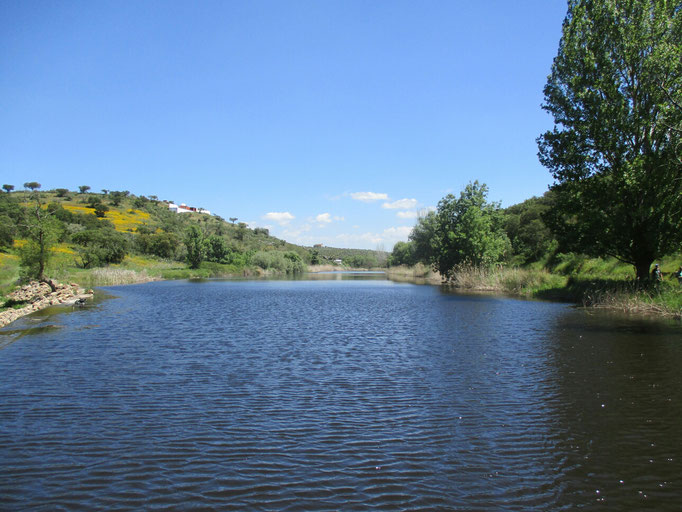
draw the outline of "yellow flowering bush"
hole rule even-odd
[[[125,232],[126,231],[134,231],[138,225],[145,223],[149,220],[150,216],[149,213],[138,210],[129,210],[125,212],[122,212],[115,210],[106,211],[105,218],[113,223],[116,230]],[[64,208],[74,213],[87,214],[93,214],[93,209],[88,207],[69,205],[65,204]]]
[[[71,255],[75,254],[75,250],[74,252],[70,247],[65,244],[59,244],[51,248],[52,251],[56,253],[66,254]]]
[[[11,261],[14,261],[18,260],[18,256],[11,254],[4,253],[0,253],[0,264],[7,264]]]

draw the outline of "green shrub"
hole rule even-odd
[[[305,265],[299,255],[292,251],[283,252],[277,251],[260,251],[251,256],[251,264],[259,267],[267,271],[272,271],[280,273],[293,274],[305,272]]]
[[[79,264],[84,268],[91,268],[105,265],[113,263],[121,263],[127,254],[128,248],[128,244],[124,235],[113,230],[87,230],[76,233],[72,236],[73,242],[79,245],[77,249],[80,261]]]

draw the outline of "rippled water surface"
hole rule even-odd
[[[0,331],[0,510],[139,510],[172,509],[277,510],[569,510],[580,507],[610,510],[680,510],[682,497],[682,330],[678,325],[590,313],[564,305],[480,296],[448,295],[436,287],[394,283],[376,278],[367,280],[165,282],[106,289],[115,297],[79,310],[54,310],[25,318]]]

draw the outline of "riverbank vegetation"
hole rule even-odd
[[[682,252],[673,252],[656,260],[662,273],[660,281],[649,278],[639,279],[632,264],[607,255],[595,256],[567,250],[560,237],[548,225],[545,218],[554,211],[554,191],[549,191],[542,197],[535,197],[506,209],[487,201],[487,189],[484,185],[470,184],[459,199],[450,196],[440,203],[438,209],[419,218],[407,242],[398,242],[389,257],[389,275],[397,279],[415,279],[435,284],[440,283],[463,290],[495,292],[540,299],[564,300],[595,307],[607,307],[624,311],[657,313],[679,317],[682,311],[682,288],[676,276],[682,261]],[[452,215],[453,203],[457,203],[457,215]],[[475,201],[471,201],[472,190],[479,196]],[[490,216],[487,221],[479,220],[486,215]]]
[[[470,183],[457,198],[448,194],[435,210],[420,217],[407,243],[397,243],[388,261],[392,265],[424,265],[438,271],[445,282],[464,289],[487,289],[544,298],[560,298],[590,305],[682,316],[682,126],[682,12],[676,4],[648,0],[588,2],[570,1],[559,49],[544,91],[544,109],[554,117],[555,127],[538,138],[539,157],[556,181],[543,197],[533,198],[504,210],[487,199],[488,189],[484,184]]]
[[[112,191],[92,192],[89,186],[81,186],[77,192],[65,188],[43,191],[38,182],[28,182],[18,191],[8,183],[0,195],[0,309],[5,301],[1,299],[18,285],[31,279],[77,283],[84,287],[125,284],[161,279],[249,276],[291,275],[304,272],[308,265],[323,265],[340,269],[349,266],[376,266],[388,256],[384,252],[328,248],[308,248],[295,245],[273,237],[263,228],[251,229],[233,217],[229,222],[218,216],[201,213],[177,213],[169,209],[169,202],[152,197],[137,196],[127,191]]]
[[[467,289],[489,290],[533,297],[565,299],[590,305],[681,315],[682,289],[675,274],[682,269],[682,11],[677,4],[647,0],[590,2],[570,0],[559,49],[544,89],[544,109],[554,117],[555,127],[538,138],[539,158],[556,180],[547,193],[508,208],[488,199],[488,186],[473,180],[456,196],[449,194],[418,219],[407,242],[397,242],[387,261],[384,252],[297,246],[270,236],[268,230],[202,213],[176,213],[156,197],[135,196],[127,191],[94,192],[84,184],[76,193],[63,187],[42,193],[39,182],[24,183],[24,191],[14,191],[14,185],[4,184],[0,202],[0,287],[8,287],[20,277],[45,280],[46,276],[90,285],[115,284],[162,278],[289,274],[301,273],[308,265],[362,268],[390,267],[389,274],[398,278],[417,278]]]

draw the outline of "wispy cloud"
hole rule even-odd
[[[270,220],[275,222],[282,226],[289,224],[291,220],[295,219],[295,216],[288,212],[270,212],[263,216],[263,220],[264,219]]]
[[[308,233],[313,228],[309,224],[305,224],[295,229],[284,229],[283,234],[286,240],[301,239],[304,233]]]
[[[382,245],[390,249],[397,241],[406,241],[413,228],[409,226],[399,226],[385,229],[380,233],[369,232],[359,233],[344,233],[336,236],[336,242],[348,246],[370,249]]]
[[[397,237],[402,238],[402,237],[406,238],[411,232],[413,228],[409,226],[400,226],[398,227],[394,227],[388,228],[383,231],[384,236],[391,237]]]
[[[398,209],[405,210],[414,208],[418,205],[418,201],[415,199],[404,198],[404,199],[397,200],[393,202],[387,202],[382,205],[382,208],[389,209]]]
[[[329,224],[335,221],[343,221],[345,217],[335,216],[332,217],[330,213],[324,213],[317,215],[314,220],[319,224],[322,225]]]
[[[396,214],[398,218],[407,219],[411,219],[416,218],[420,215],[419,214],[416,210],[412,210],[408,211],[400,211],[396,213]]]
[[[367,202],[372,202],[382,200],[387,200],[389,199],[388,195],[384,193],[366,192],[356,192],[350,194],[351,198],[358,201]]]

